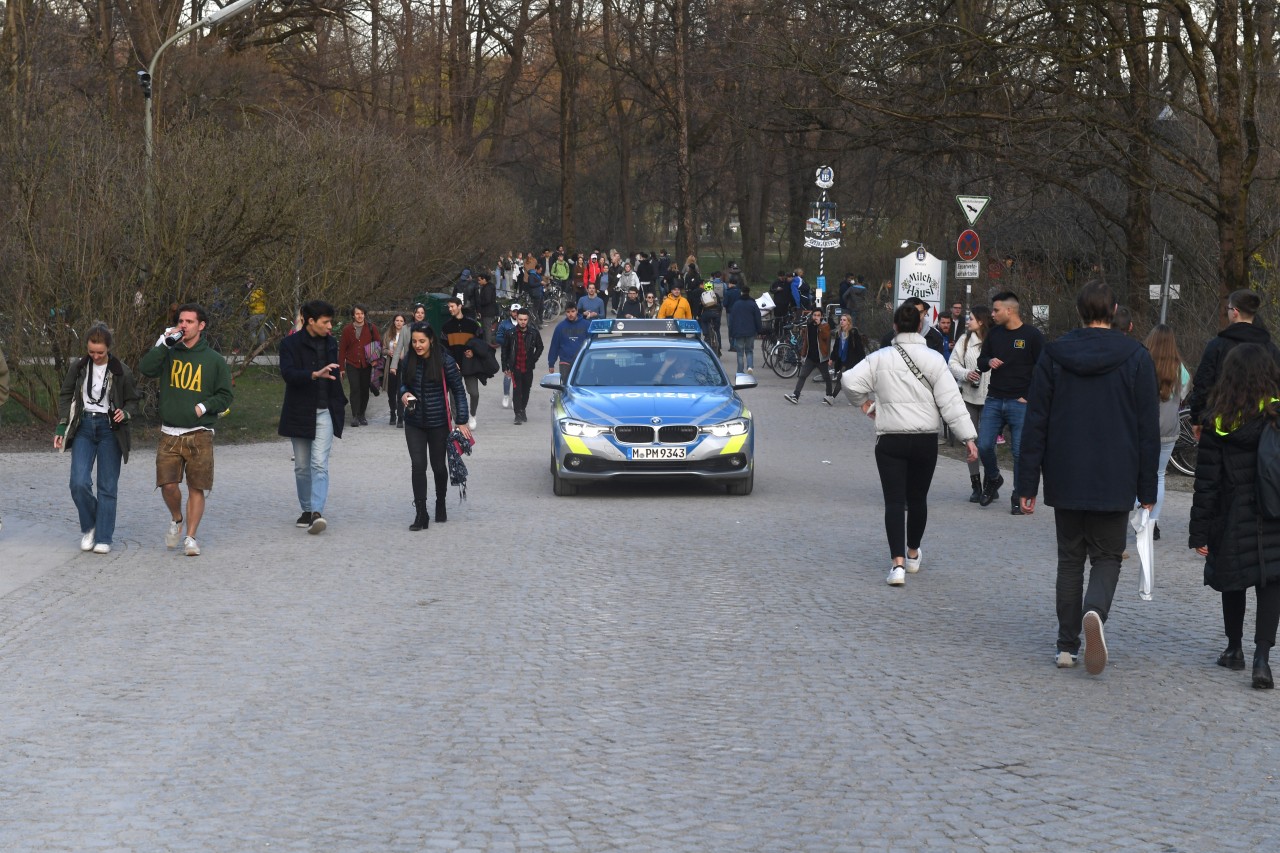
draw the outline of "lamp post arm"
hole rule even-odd
[[[162,43],[153,55],[152,59],[148,66],[148,73],[151,86],[146,95],[144,125],[146,149],[146,157],[148,164],[152,161],[154,153],[152,108],[152,92],[156,85],[156,69],[161,55],[165,49],[179,39],[199,28],[214,25],[243,11],[259,0],[234,0],[236,1],[217,10],[205,18],[195,22],[176,32]]]

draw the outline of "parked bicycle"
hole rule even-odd
[[[1192,428],[1193,424],[1189,408],[1182,408],[1179,412],[1179,433],[1168,464],[1177,472],[1189,476],[1194,476],[1197,458],[1198,444]]]

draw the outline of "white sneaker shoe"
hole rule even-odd
[[[1085,644],[1084,657],[1086,671],[1092,675],[1098,675],[1104,670],[1108,661],[1108,654],[1105,642],[1102,619],[1097,611],[1090,610],[1083,616],[1083,630],[1085,637]]]
[[[468,424],[468,428],[472,430],[476,429],[477,422],[475,417],[473,416],[469,418]]]
[[[504,395],[502,401],[502,406],[504,409],[510,407],[511,400],[510,395]]]
[[[903,566],[894,565],[888,575],[887,579],[887,583],[892,586],[902,586],[905,582],[905,570]]]
[[[753,367],[747,367],[746,372],[750,375],[754,375],[754,372]]]
[[[1055,663],[1057,668],[1074,668],[1077,664],[1077,656],[1065,651],[1060,651],[1056,654]]]
[[[199,545],[196,539],[190,536],[186,536],[183,541],[184,549],[184,554],[187,556],[199,556],[201,552]]]
[[[93,549],[95,540],[95,529],[90,529],[89,531],[83,534],[80,543],[80,550],[87,552]]]
[[[922,549],[918,548],[917,555],[913,558],[908,554],[905,558],[905,569],[907,573],[915,574],[919,572],[923,554]]]
[[[182,538],[182,520],[174,521],[170,520],[165,537],[165,544],[168,549],[173,549],[177,548]]]
[[[111,549],[111,545],[107,543],[96,543],[92,549],[93,553],[98,554],[108,554]]]

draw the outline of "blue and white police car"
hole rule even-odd
[[[747,374],[727,375],[713,351],[701,340],[699,324],[692,320],[640,320],[615,318],[592,321],[588,338],[563,383],[559,374],[548,374],[540,385],[558,391],[552,409],[551,471],[555,495],[574,495],[582,483],[637,477],[694,478],[724,483],[731,495],[747,495],[752,491],[754,472],[754,430],[751,414],[736,390],[757,386],[755,377]]]

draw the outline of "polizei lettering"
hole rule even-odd
[[[170,383],[172,387],[198,393],[202,392],[202,365],[194,364],[190,362],[174,360],[171,364],[171,372]]]

